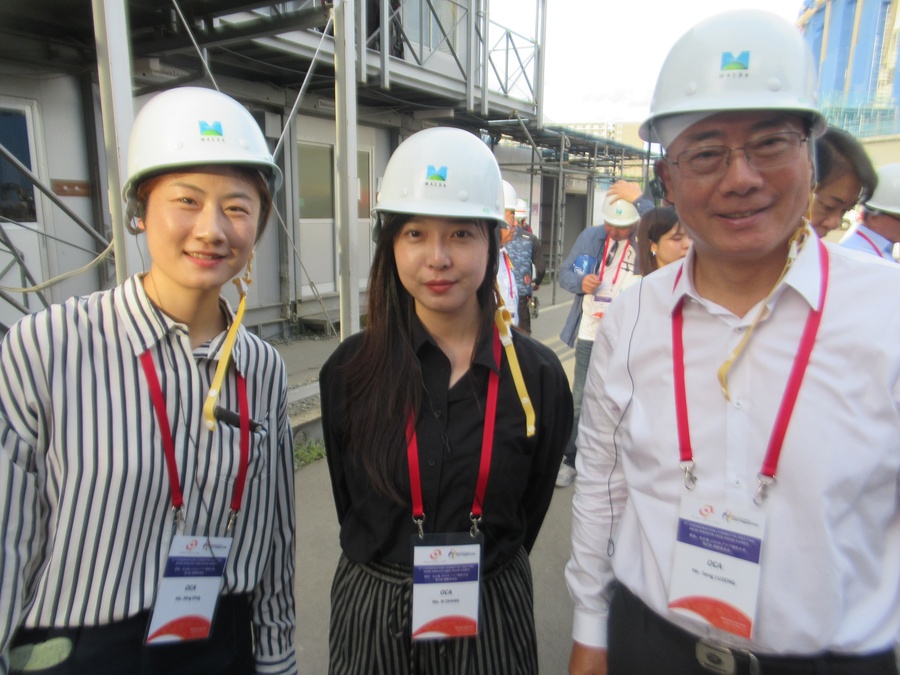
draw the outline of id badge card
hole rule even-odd
[[[174,535],[163,576],[159,584],[145,643],[149,645],[205,639],[209,637],[223,582],[224,570],[233,541],[232,537],[213,537],[182,535]]]
[[[749,639],[753,631],[759,591],[760,557],[764,538],[765,516],[754,508],[736,509],[684,495],[681,505],[668,607],[678,613],[730,633]]]
[[[413,640],[423,640],[471,637],[478,635],[479,613],[479,601],[483,544],[483,537],[480,532],[474,537],[467,533],[427,534],[421,540],[418,535],[412,535],[413,563],[413,582],[411,627]]]
[[[613,287],[607,282],[602,282],[595,290],[593,296],[593,316],[600,318],[603,317],[614,297]]]

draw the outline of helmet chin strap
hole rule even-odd
[[[511,334],[512,318],[510,313],[505,304],[495,280],[494,287],[498,303],[494,318],[496,327],[505,350],[513,379],[526,419],[526,437],[533,437],[536,432],[536,415],[527,390],[513,343]]]
[[[211,431],[216,429],[215,407],[224,377],[232,358],[233,347],[238,330],[242,322],[246,306],[246,298],[248,287],[252,282],[252,265],[255,251],[251,252],[244,275],[231,281],[237,286],[240,296],[240,300],[234,321],[227,332],[220,359],[209,391],[203,407],[203,412],[207,428]]]

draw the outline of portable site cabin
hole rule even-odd
[[[133,114],[155,92],[177,86],[213,86],[243,102],[258,120],[285,174],[285,185],[276,197],[277,214],[259,245],[245,323],[265,337],[279,337],[301,317],[319,313],[346,332],[355,332],[364,309],[359,305],[371,258],[370,213],[384,167],[396,144],[418,129],[439,124],[468,128],[493,146],[503,139],[526,146],[533,160],[523,175],[554,175],[546,165],[565,133],[543,129],[541,108],[547,0],[522,1],[519,11],[533,14],[534,35],[526,37],[490,21],[490,0],[293,0],[5,0],[0,5],[0,323],[4,326],[45,304],[103,288],[145,268],[147,257],[134,237],[124,233],[119,190],[124,178],[124,154]],[[563,218],[556,194],[541,196],[542,180],[529,187],[550,239],[550,217]],[[75,275],[39,292],[21,291],[76,270]],[[557,152],[559,181],[571,151]],[[96,257],[105,250],[110,254],[96,265]]]

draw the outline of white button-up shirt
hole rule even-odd
[[[752,502],[763,460],[808,313],[818,305],[821,276],[817,239],[812,235],[773,295],[741,318],[699,296],[691,283],[693,252],[684,260],[684,272],[675,282],[682,264],[675,262],[634,285],[614,303],[598,331],[587,380],[578,435],[577,478],[573,509],[573,551],[565,576],[575,604],[573,639],[587,645],[605,647],[608,603],[602,592],[614,576],[664,618],[694,633],[762,653],[812,654],[824,650],[854,654],[890,648],[900,635],[900,311],[900,268],[828,244],[830,279],[819,331],[788,427],[774,485],[760,508]],[[687,405],[697,480],[694,496],[764,510],[767,528],[762,547],[757,616],[752,640],[739,638],[667,610],[681,498],[687,493],[679,460],[672,363],[672,311],[682,296]],[[759,310],[764,314],[728,375],[729,400],[725,399],[716,372],[740,341]]]

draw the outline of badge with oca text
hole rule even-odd
[[[232,537],[214,537],[183,535],[174,535],[163,576],[159,584],[145,643],[149,645],[205,639],[209,637],[223,582],[224,569],[233,541]]]
[[[595,290],[593,294],[593,308],[592,315],[599,318],[603,317],[613,299],[616,297],[618,289],[614,288],[608,281],[603,281]]]
[[[760,559],[764,537],[765,517],[757,508],[729,508],[724,505],[684,495],[681,505],[668,607],[674,611],[724,631],[750,639],[753,630],[758,601],[760,565]]]
[[[422,539],[416,534],[412,536],[413,564],[412,625],[412,640],[420,640],[471,637],[478,635],[479,611],[479,600],[483,543],[483,536],[478,532],[474,537],[469,533],[449,533],[445,534],[426,534]]]

